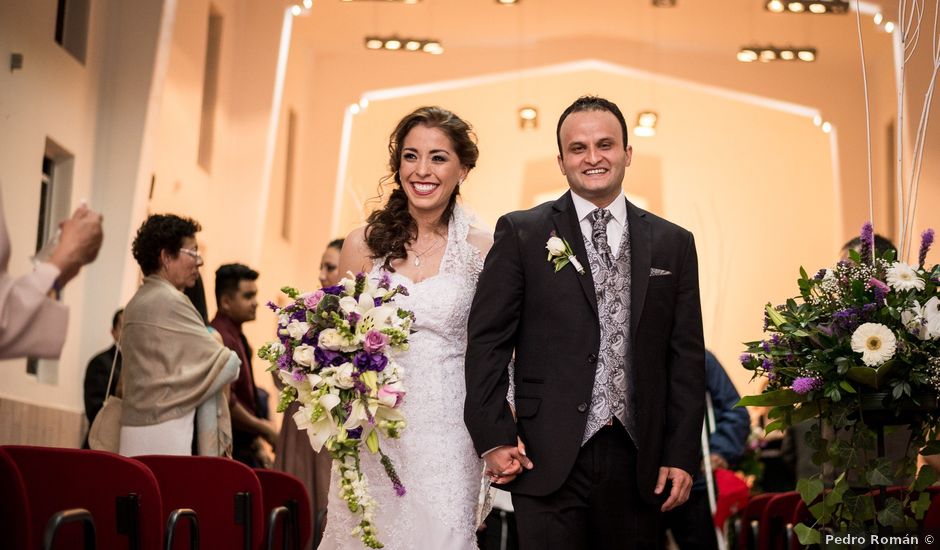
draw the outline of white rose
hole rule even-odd
[[[337,367],[333,377],[333,380],[336,386],[343,389],[348,389],[353,387],[355,380],[353,377],[354,368],[351,363],[347,362]]]
[[[562,239],[556,236],[552,236],[546,243],[546,248],[552,256],[560,256],[564,255],[566,248]]]
[[[349,296],[345,296],[339,300],[339,305],[340,309],[347,315],[352,312],[357,311],[358,303],[355,298]]]
[[[328,350],[335,351],[339,350],[344,345],[345,340],[339,332],[335,329],[325,329],[320,333],[318,342],[321,347]]]
[[[282,327],[286,327],[290,322],[290,317],[287,313],[282,313],[278,315],[279,325]]]
[[[309,367],[313,366],[315,361],[314,358],[314,346],[302,345],[294,349],[292,357],[293,361],[298,364]]]
[[[309,331],[310,327],[308,323],[295,320],[293,320],[287,325],[286,329],[288,333],[292,339],[299,339],[303,337]]]
[[[271,354],[278,356],[283,355],[286,351],[286,347],[279,342],[270,342],[268,348]]]
[[[343,286],[346,294],[352,295],[355,291],[356,282],[355,275],[351,272],[347,272],[347,277],[341,280],[339,284]]]

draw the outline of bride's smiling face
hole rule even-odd
[[[462,166],[451,140],[441,129],[418,125],[409,131],[402,143],[399,172],[401,184],[408,197],[410,207],[413,211],[431,214],[443,212],[458,184],[466,177],[468,169]]]

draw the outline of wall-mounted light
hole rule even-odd
[[[812,62],[816,60],[817,56],[817,48],[803,47],[750,46],[745,46],[740,49],[736,56],[738,61],[746,63],[757,61],[765,62],[780,61],[797,61]]]
[[[658,120],[658,114],[653,111],[643,111],[639,113],[638,112],[636,124],[634,127],[634,135],[641,137],[651,137],[656,135],[656,127]]]
[[[676,7],[676,0],[652,0],[652,5],[655,7]]]
[[[536,107],[530,106],[524,106],[519,108],[518,113],[519,124],[521,129],[536,129],[538,126],[538,111]]]
[[[388,37],[368,36],[364,40],[365,47],[370,50],[381,50],[418,52],[422,52],[437,55],[444,53],[444,49],[439,40],[420,39],[412,38],[403,38],[395,36]]]
[[[845,0],[767,0],[764,8],[773,13],[799,13],[822,14],[844,14],[848,13],[849,7],[849,2]]]
[[[518,4],[520,0],[496,0],[497,3],[503,5],[511,5]]]

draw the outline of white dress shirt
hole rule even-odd
[[[607,224],[607,241],[611,251],[612,259],[618,257],[620,245],[626,224],[627,214],[625,194],[621,191],[613,201],[605,207],[610,213],[612,217]],[[595,204],[569,190],[575,207],[582,233],[586,240],[593,245],[593,223],[589,215],[598,208]]]

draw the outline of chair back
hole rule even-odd
[[[92,514],[97,548],[149,550],[159,550],[163,534],[160,492],[155,477],[144,465],[133,459],[102,451],[26,446],[5,446],[3,448],[21,473],[25,486],[31,520],[28,529],[34,544],[44,539],[44,531],[49,520],[58,513],[70,509],[84,509]],[[78,523],[65,523],[55,537],[55,548],[79,549],[84,547],[83,525]]]
[[[764,550],[788,550],[791,540],[795,535],[791,522],[799,503],[803,500],[797,491],[790,491],[775,494],[763,508],[759,525],[758,547]]]
[[[762,493],[751,497],[750,498],[747,505],[741,514],[740,520],[741,524],[738,530],[738,547],[744,550],[753,549],[757,548],[760,521],[763,510],[769,501],[777,493]]]
[[[254,469],[262,488],[263,511],[265,522],[266,548],[289,548],[297,550],[306,546],[312,531],[311,520],[310,499],[302,482],[295,476],[282,472],[266,469]],[[289,538],[290,544],[285,546],[283,525],[273,513],[280,506],[287,507],[290,517],[289,523],[290,529]]]
[[[0,448],[0,503],[0,530],[5,540],[3,544],[9,544],[11,548],[33,548],[34,544],[31,537],[32,532],[29,528],[31,519],[27,498],[25,483],[21,474],[14,461],[4,449]]]
[[[200,548],[216,548],[254,550],[261,548],[263,537],[262,493],[258,478],[251,468],[230,459],[214,457],[190,456],[147,455],[135,457],[150,468],[158,480],[163,500],[163,516],[165,522],[174,510],[190,509],[196,512],[199,534]],[[188,522],[180,522],[173,537],[174,543],[173,548],[184,549],[189,547],[190,535]]]

